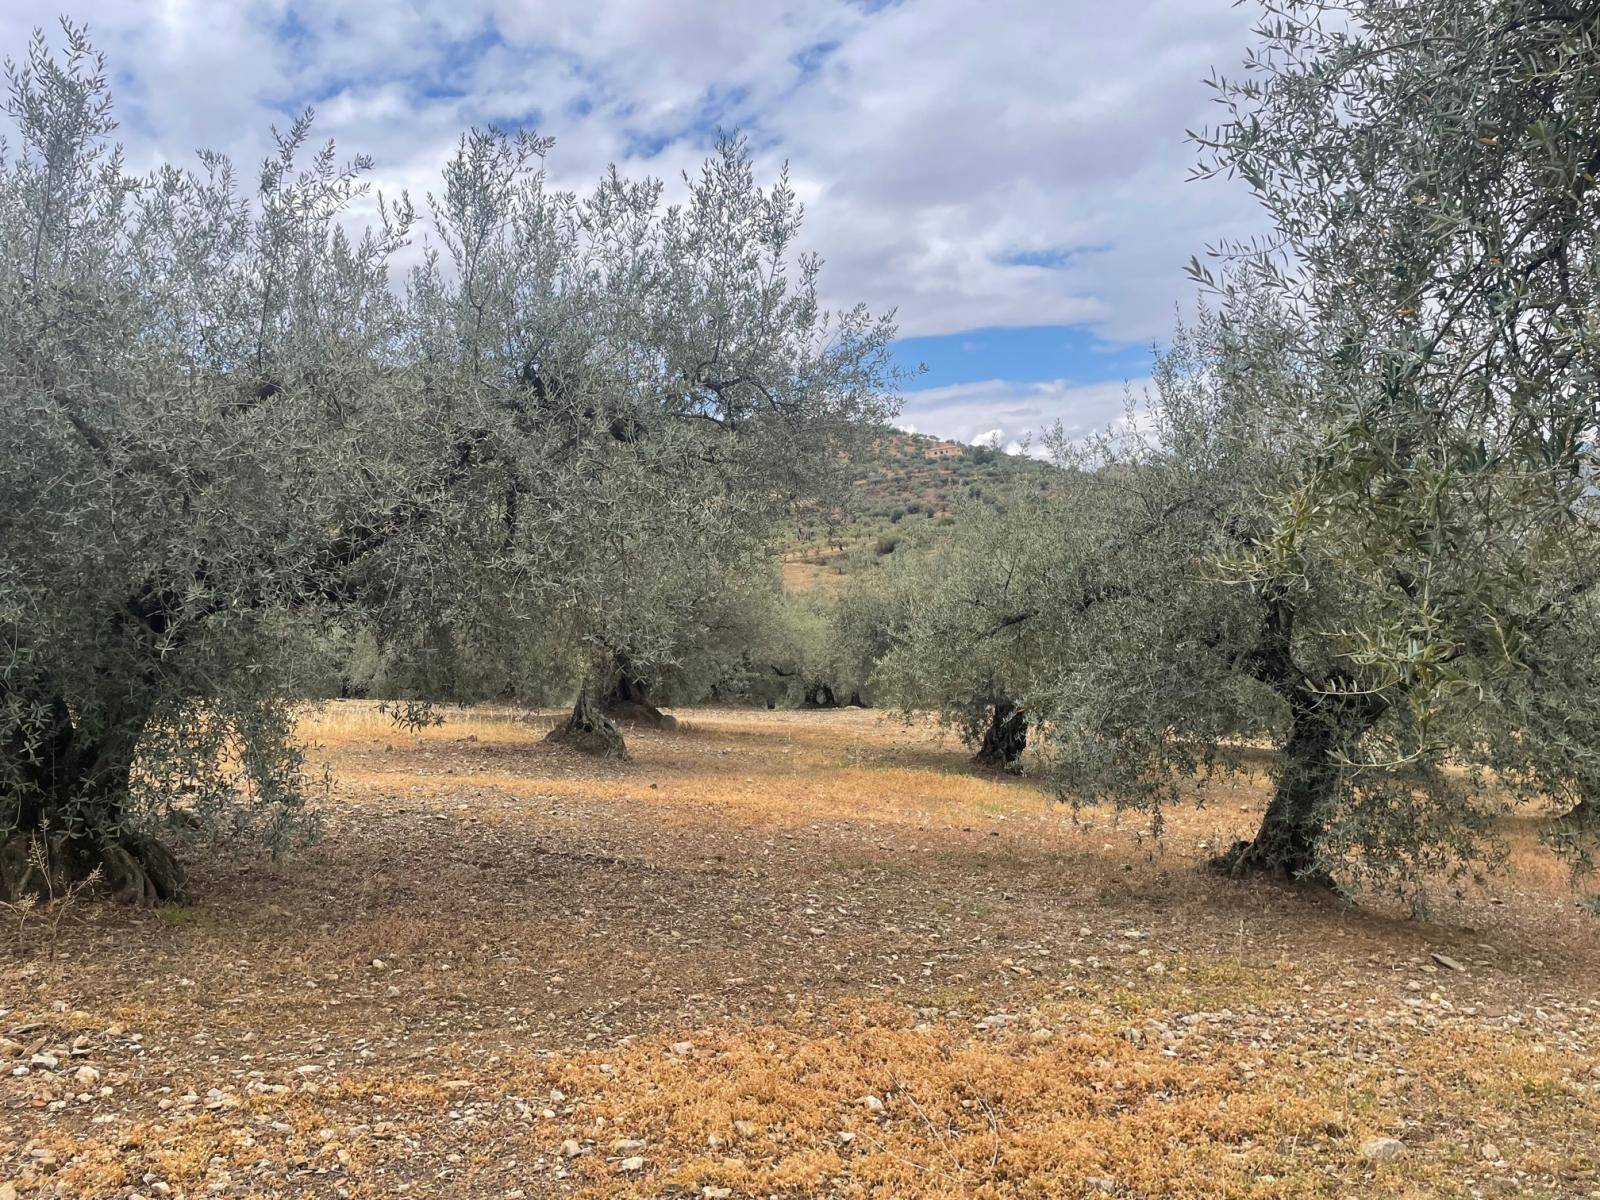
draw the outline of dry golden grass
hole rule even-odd
[[[324,839],[282,864],[202,853],[198,906],[146,915],[90,906],[64,925],[58,947],[14,939],[0,969],[0,1066],[0,1127],[0,1176],[25,1196],[544,1196],[1019,1197],[1600,1196],[1600,1080],[1597,925],[1574,904],[1563,869],[1539,849],[1534,822],[1513,827],[1515,872],[1501,884],[1437,898],[1436,923],[1201,874],[1202,857],[1259,818],[1261,787],[1236,783],[1173,815],[1160,847],[1102,809],[1062,810],[1028,782],[977,774],[937,731],[862,713],[691,711],[676,734],[634,733],[630,764],[596,764],[542,744],[555,713],[448,711],[441,726],[401,733],[371,705],[339,704],[307,715],[306,730],[333,776]],[[1409,1149],[1392,1163],[1363,1159],[1364,1139],[1397,1136]]]

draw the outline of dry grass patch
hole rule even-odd
[[[999,1197],[1584,1196],[1600,1193],[1593,1147],[1600,1143],[1600,948],[1531,820],[1512,827],[1515,873],[1503,882],[1436,897],[1436,924],[1199,873],[1200,860],[1258,819],[1264,791],[1247,780],[1212,789],[1207,807],[1175,810],[1159,846],[1102,808],[1060,809],[1034,783],[977,773],[939,732],[866,713],[694,711],[676,733],[635,732],[632,763],[595,763],[542,744],[555,713],[446,709],[442,725],[402,732],[371,705],[335,704],[307,716],[307,727],[332,778],[323,840],[282,863],[211,853],[195,857],[200,905],[150,915],[87,905],[64,922],[56,945],[6,934],[0,965],[0,1178],[37,1197],[391,1197],[686,1196],[727,1187],[733,1197]],[[1376,1166],[1359,1155],[1377,1133],[1402,1138],[1407,1154]]]

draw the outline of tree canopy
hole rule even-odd
[[[335,618],[401,659],[409,652],[559,654],[589,676],[618,653],[640,668],[665,667],[696,634],[708,595],[753,571],[783,509],[822,489],[854,435],[893,411],[887,318],[824,312],[817,299],[818,262],[796,250],[802,212],[785,180],[761,189],[742,141],[725,139],[678,204],[664,205],[662,184],[609,174],[587,197],[550,190],[539,168],[548,140],[486,129],[467,133],[424,209],[367,195],[370,160],[312,146],[309,113],[282,132],[248,195],[221,155],[132,178],[115,147],[105,63],[70,24],[59,56],[39,34],[10,76],[6,110],[19,135],[0,162],[0,449],[0,830],[0,892],[33,888],[40,839],[63,871],[102,870],[128,899],[159,900],[181,893],[182,871],[156,835],[226,810],[253,814],[281,836],[305,791],[291,705],[311,690],[312,644]],[[398,255],[420,233],[422,263],[402,272]],[[374,227],[356,228],[356,203],[377,214]]]

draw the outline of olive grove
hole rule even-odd
[[[490,130],[469,132],[422,210],[366,194],[370,161],[311,146],[309,114],[282,133],[250,190],[218,154],[134,178],[116,148],[105,66],[80,30],[67,24],[60,54],[39,34],[9,75],[5,110],[16,133],[0,159],[0,786],[0,896],[38,890],[40,870],[102,875],[125,898],[149,903],[183,894],[183,870],[164,842],[178,830],[262,828],[281,841],[293,823],[308,782],[294,737],[294,702],[316,691],[330,636],[366,639],[395,675],[426,679],[440,667],[406,658],[504,659],[502,674],[568,672],[582,681],[566,734],[594,751],[623,752],[597,697],[614,662],[643,673],[666,668],[706,636],[707,599],[758,571],[782,509],[825,491],[851,439],[892,411],[888,321],[857,310],[832,317],[816,299],[817,262],[795,248],[802,211],[786,182],[759,188],[743,144],[726,140],[673,206],[659,183],[608,176],[586,197],[549,189],[540,168],[548,140]],[[422,263],[401,271],[399,253],[416,239]],[[377,215],[373,228],[357,229],[355,205]]]

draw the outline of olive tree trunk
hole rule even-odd
[[[1559,820],[1578,829],[1600,829],[1600,807],[1591,796],[1581,799],[1563,814]]]
[[[596,757],[626,761],[628,757],[625,741],[616,723],[606,715],[602,700],[602,683],[592,674],[585,678],[568,718],[551,730],[545,741],[565,746]]]
[[[626,658],[619,656],[613,666],[609,684],[601,698],[601,706],[606,716],[615,720],[657,729],[668,730],[678,727],[676,719],[660,710],[650,699],[648,681],[636,671]]]
[[[164,843],[130,829],[127,806],[140,738],[152,712],[135,700],[113,708],[103,717],[101,732],[89,733],[77,722],[65,701],[57,697],[47,704],[48,724],[29,745],[17,733],[1,750],[0,826],[8,831],[0,839],[0,899],[13,901],[29,895],[44,901],[85,880],[96,877],[116,899],[138,906],[184,899],[186,880],[182,866]]]
[[[1008,773],[1020,773],[1021,767],[1020,761],[1027,745],[1028,721],[1024,711],[1009,701],[1001,700],[993,705],[989,722],[979,747],[972,759],[974,764],[999,769]]]
[[[806,687],[803,703],[807,708],[835,708],[840,706],[835,693],[830,684],[819,682],[814,682]]]
[[[1370,696],[1305,693],[1291,703],[1291,729],[1282,751],[1274,792],[1257,833],[1250,841],[1239,841],[1211,862],[1217,870],[1237,878],[1252,874],[1331,887],[1332,879],[1320,856],[1320,842],[1339,795],[1343,771],[1342,758],[1384,712],[1384,701]]]

